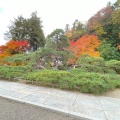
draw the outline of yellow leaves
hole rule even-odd
[[[120,39],[120,33],[118,33],[119,37]]]
[[[65,35],[69,38],[70,38],[71,34],[71,30],[68,30]]]
[[[114,24],[120,24],[120,9],[117,9],[117,11],[116,9],[112,15],[112,19],[111,22]]]
[[[103,25],[101,25],[98,23],[94,23],[94,27],[93,28],[95,31],[96,35],[100,36],[99,35],[107,34],[104,30],[102,26]]]

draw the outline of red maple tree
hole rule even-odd
[[[6,45],[1,45],[0,48],[0,60],[1,60],[6,57],[9,56],[16,54],[23,53],[27,50],[28,50],[30,46],[29,42],[25,41],[26,40],[18,41],[11,40],[7,42]]]
[[[87,54],[94,57],[99,57],[100,53],[95,49],[100,45],[100,41],[99,41],[97,36],[93,35],[89,35],[88,34],[84,35],[76,41],[69,41],[70,46],[69,46],[68,50],[69,48],[70,53],[71,53],[76,57],[73,59],[68,60],[72,62],[72,60],[74,64],[76,60],[78,60],[81,55],[86,54]]]

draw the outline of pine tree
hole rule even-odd
[[[31,17],[26,19],[27,18],[22,18],[24,17],[20,16],[16,19],[13,20],[15,21],[12,21],[10,26],[8,27],[9,29],[9,31],[5,33],[5,36],[9,39],[16,40],[14,41],[18,40],[20,41],[23,40],[27,40],[30,44],[31,51],[34,51],[41,47],[43,47],[45,44],[45,39],[44,34],[43,32],[41,23],[42,23],[39,17],[37,17],[37,12],[33,12],[31,15]]]

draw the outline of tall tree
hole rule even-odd
[[[61,29],[57,29],[55,30],[49,35],[47,36],[49,37],[47,37],[49,41],[53,42],[56,46],[56,50],[58,51],[62,51],[66,49],[65,48],[70,44],[68,44],[68,40],[66,36],[64,31]]]
[[[115,24],[119,24],[120,26],[120,0],[116,0],[118,1],[114,3],[113,8],[114,6],[114,11],[112,15],[112,22]]]
[[[89,19],[86,25],[87,29],[90,31],[94,30],[94,27],[96,24],[100,24],[102,26],[106,26],[108,23],[109,25],[109,23],[111,19],[111,15],[113,12],[113,10],[111,6],[109,5],[111,4],[107,4],[107,6],[98,11],[98,12]]]
[[[65,31],[66,32],[66,36],[67,36],[69,40],[75,41],[84,34],[86,33],[85,25],[76,19],[73,24],[72,28],[71,29],[67,29],[67,25]]]
[[[9,31],[5,33],[5,35],[8,40],[12,39],[15,40],[19,40],[28,39],[27,34],[28,34],[27,25],[28,27],[27,19],[23,18],[23,17],[22,15],[18,16],[17,20],[15,17],[14,20],[15,21],[11,21],[11,25],[8,26]]]
[[[45,38],[43,32],[41,23],[43,22],[41,22],[39,17],[37,17],[37,12],[33,12],[31,15],[31,18],[28,19],[28,23],[29,27],[28,26],[29,32],[29,41],[28,39],[29,43],[30,41],[31,47],[33,50],[34,51],[38,49],[40,47],[44,47],[45,43]]]
[[[120,60],[120,52],[118,51],[119,47],[118,45],[118,48],[114,47],[109,43],[107,41],[103,41],[99,47],[98,49],[100,52],[100,56],[104,58],[106,60]]]
[[[64,32],[65,30],[65,35],[70,29],[70,28],[69,24],[67,24],[66,23],[65,28]]]
[[[10,26],[8,27],[9,29],[10,30],[6,33],[4,34],[8,37],[7,38],[15,40],[20,40],[20,41],[24,39],[25,40],[26,40],[30,43],[31,51],[34,51],[41,47],[43,47],[45,44],[45,39],[44,34],[42,29],[42,25],[41,25],[42,23],[39,17],[37,17],[37,12],[33,12],[31,15],[31,17],[27,19],[22,17],[23,16],[19,16],[16,20],[15,18],[14,21],[12,21]]]
[[[46,58],[45,59],[44,61],[49,64],[47,65],[50,66],[50,63],[53,62],[55,66],[56,69],[59,69],[60,66],[66,67],[67,65],[67,61],[69,54],[68,50],[67,52],[67,47],[69,46],[67,36],[66,36],[64,31],[61,29],[58,29],[54,30],[51,34],[47,36],[46,40],[46,44],[44,49],[43,50],[42,54],[42,58]]]
[[[107,6],[98,11],[96,14],[89,19],[86,25],[87,28],[90,33],[96,33],[94,34],[98,35],[99,39],[102,40],[106,40],[115,47],[116,47],[119,41],[118,39],[119,39],[120,24],[119,20],[120,22],[120,16],[119,18],[120,14],[119,16],[120,12],[120,8],[119,5],[120,7],[119,3],[120,5],[120,0],[118,0],[115,4],[111,5],[112,4],[108,3]]]
[[[101,51],[101,56],[105,59],[107,60],[114,59],[120,60],[120,46],[119,48],[120,44],[120,0],[118,0],[112,5],[113,11],[111,15],[111,19],[108,25],[104,27],[103,28],[106,33],[108,34],[104,35],[101,34],[100,36],[102,40],[103,38],[107,41],[103,41],[99,48],[100,53]]]

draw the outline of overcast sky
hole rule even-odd
[[[106,5],[109,1],[112,3],[116,2],[118,0],[0,0],[0,45],[4,44],[5,42],[3,35],[8,29],[7,28],[8,25],[10,25],[10,21],[13,20],[19,16],[19,15],[23,15],[23,17],[30,17],[31,13],[35,11],[37,11],[38,15],[41,19],[44,22],[42,23],[45,36],[49,34],[54,30],[57,28],[61,28],[64,29],[66,24],[70,24],[71,27],[75,19],[77,19],[83,22],[85,22],[100,9],[106,6]]]

